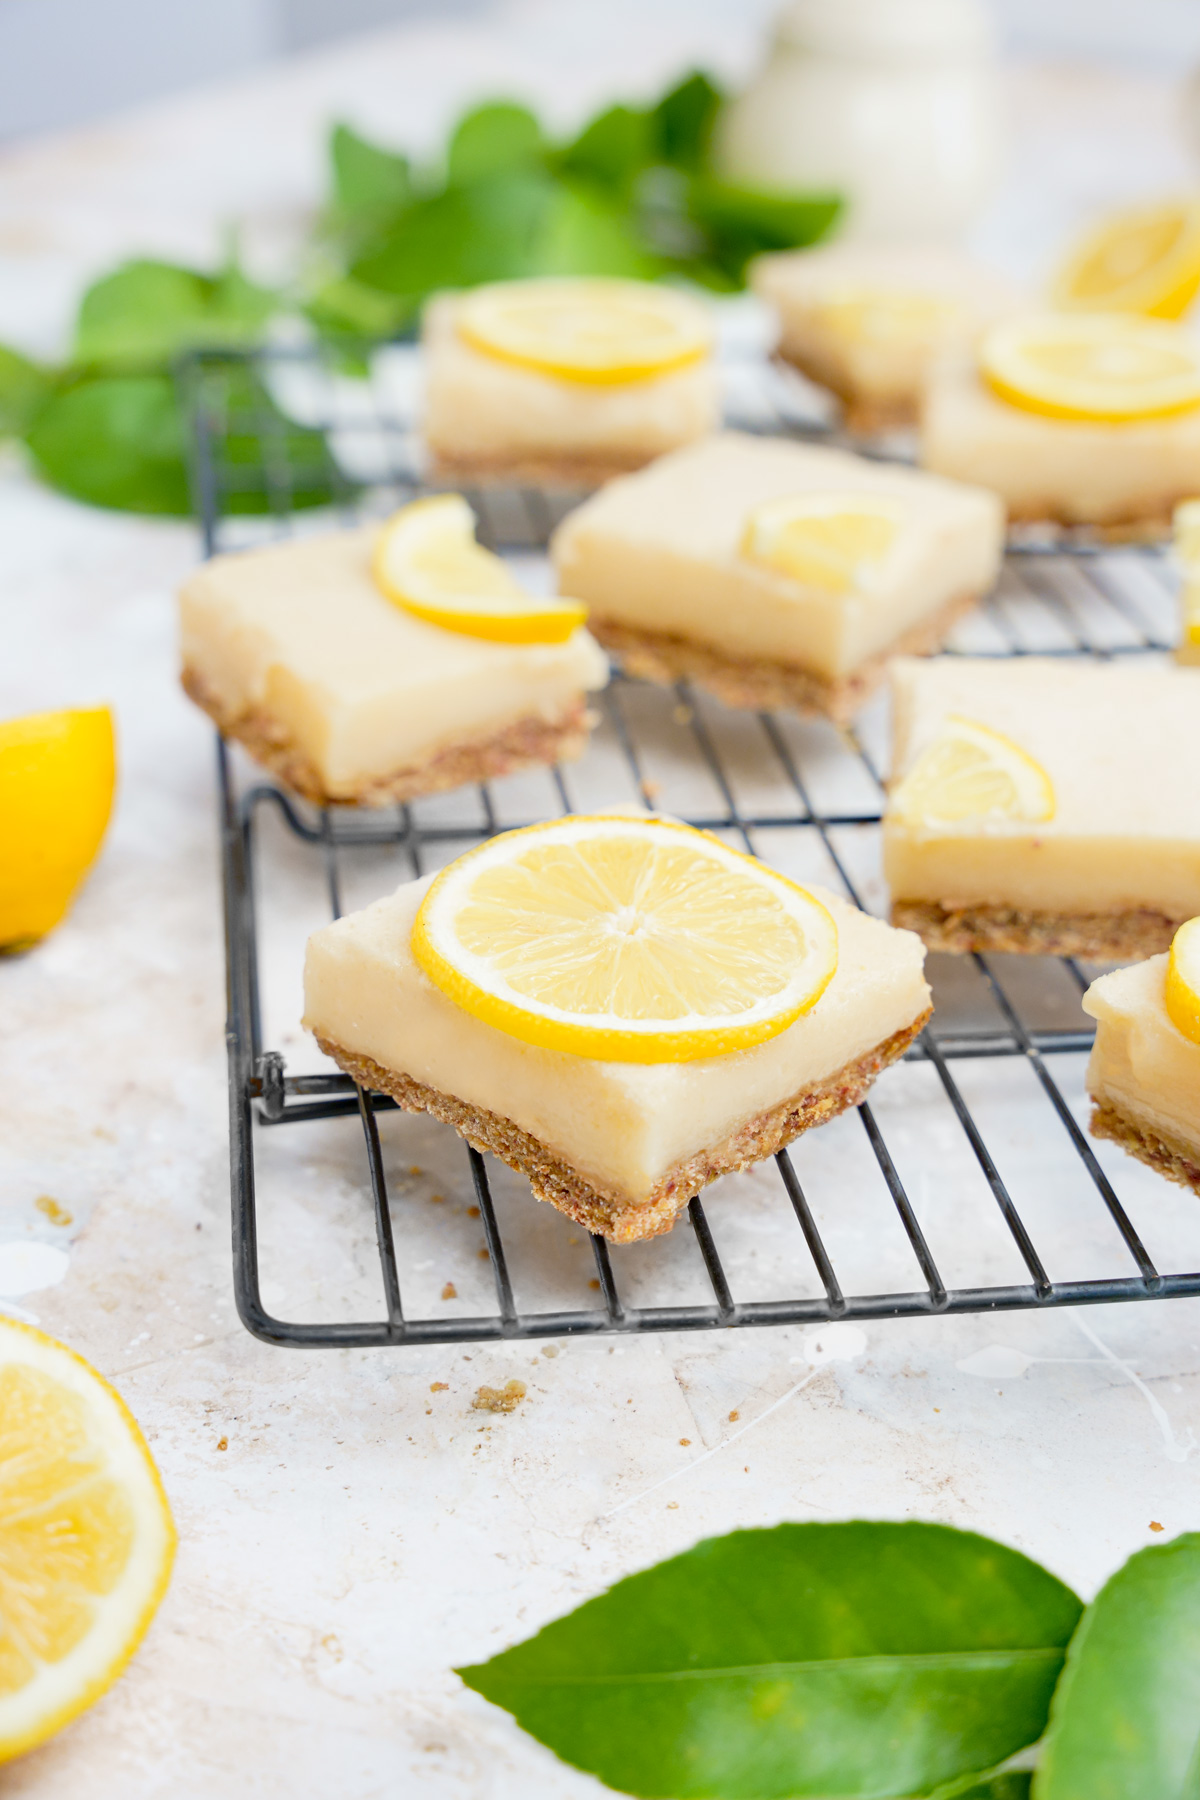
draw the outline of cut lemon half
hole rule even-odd
[[[1056,306],[1088,310],[1125,311],[1169,320],[1180,319],[1200,290],[1200,201],[1166,203],[1124,211],[1106,219],[1077,243],[1053,282],[1052,297]]]
[[[712,351],[713,324],[702,306],[681,293],[651,284],[611,279],[539,279],[479,287],[463,301],[457,315],[457,332],[471,347],[493,358],[581,384],[613,385],[652,379],[703,360]]]
[[[835,596],[870,588],[899,531],[904,511],[900,501],[861,494],[808,494],[769,501],[756,508],[747,520],[740,551],[745,558]]]
[[[504,834],[462,857],[439,875],[422,901],[412,932],[412,952],[424,971],[462,1010],[524,1042],[591,1058],[632,1063],[684,1062],[743,1050],[775,1037],[816,1004],[837,969],[837,928],[828,910],[805,889],[705,834],[668,820],[611,816],[569,818]]]
[[[98,1698],[120,1674],[138,1646],[166,1589],[175,1549],[175,1531],[161,1482],[137,1424],[116,1392],[81,1358],[43,1333],[8,1320],[0,1320],[0,1762],[38,1745]]]
[[[374,552],[373,573],[378,586],[392,602],[426,622],[460,634],[513,644],[564,643],[587,618],[586,606],[571,600],[537,598],[523,590],[501,558],[475,542],[475,515],[466,500],[454,493],[421,499],[397,511],[381,529]]]
[[[888,814],[920,828],[936,832],[983,823],[1042,823],[1054,818],[1056,801],[1052,784],[1044,769],[1008,737],[974,721],[953,714],[945,719],[939,732],[890,795]]]
[[[1165,987],[1165,1004],[1169,1017],[1178,1030],[1192,1042],[1200,1045],[1200,918],[1194,918],[1181,926],[1176,933],[1169,953]]]
[[[980,348],[980,364],[987,382],[1001,398],[1026,411],[1057,418],[1121,423],[1181,413],[1200,405],[1200,344],[1179,326],[1123,314],[1058,313],[1026,316],[997,325],[986,334]]]
[[[40,713],[0,723],[0,952],[28,948],[61,921],[101,846],[111,812],[116,776],[113,718],[108,708]]]

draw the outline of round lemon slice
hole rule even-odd
[[[763,503],[749,515],[740,549],[744,557],[804,584],[834,595],[871,589],[895,541],[905,512],[900,502],[880,495],[817,493],[782,498]]]
[[[59,923],[101,846],[111,812],[116,776],[113,718],[108,708],[43,713],[0,722],[0,940],[0,951],[22,949],[37,941]]]
[[[1200,202],[1186,201],[1127,210],[1106,219],[1075,246],[1053,282],[1052,297],[1058,307],[1087,310],[1125,311],[1170,320],[1181,318],[1200,289]]]
[[[382,528],[376,543],[372,569],[377,584],[391,602],[429,623],[460,634],[513,644],[564,643],[585,620],[588,608],[573,600],[541,599],[526,592],[514,578],[501,558],[475,542],[475,514],[462,496],[448,493],[416,501],[396,512]]]
[[[1051,417],[1119,423],[1179,414],[1200,405],[1200,344],[1178,326],[1119,313],[1063,313],[1026,316],[996,325],[982,340],[979,362],[987,382],[1001,398],[1024,410]]]
[[[1165,1006],[1171,1021],[1182,1034],[1192,1042],[1200,1045],[1200,918],[1194,918],[1180,927],[1174,937],[1168,959],[1165,987]]]
[[[168,1582],[177,1539],[161,1482],[136,1423],[115,1391],[82,1359],[41,1332],[0,1319],[0,1762],[37,1746],[94,1701],[120,1675],[147,1629]]]
[[[437,877],[421,904],[412,933],[413,955],[430,979],[464,1011],[527,1043],[597,1059],[638,1063],[684,1062],[742,1050],[775,1037],[816,1004],[837,969],[838,941],[834,918],[811,894],[765,866],[682,824],[657,819],[577,816],[504,834],[462,857]]]
[[[459,335],[473,348],[493,358],[581,384],[614,385],[652,379],[703,360],[712,352],[713,324],[701,305],[679,292],[650,284],[610,278],[529,280],[479,287],[463,301],[456,318]]]
[[[935,737],[889,796],[888,814],[920,829],[937,832],[987,824],[1043,823],[1053,818],[1056,804],[1052,783],[1043,768],[1007,736],[972,720],[950,714]]]

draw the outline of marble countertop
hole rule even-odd
[[[921,1517],[977,1529],[1021,1547],[1088,1594],[1132,1549],[1195,1524],[1195,1430],[1200,1428],[1200,1302],[738,1333],[444,1349],[296,1352],[258,1344],[237,1323],[230,1288],[222,966],[211,732],[176,689],[172,587],[198,556],[194,529],[81,509],[35,486],[12,457],[0,472],[1,712],[110,699],[119,714],[122,772],[119,806],[104,856],[68,921],[35,953],[0,966],[0,1304],[67,1340],[117,1383],[147,1431],[181,1529],[175,1581],[145,1644],[119,1686],[59,1739],[5,1772],[4,1793],[48,1800],[327,1800],[409,1795],[561,1800],[602,1790],[556,1761],[456,1680],[454,1664],[478,1661],[626,1573],[717,1531],[792,1518]],[[318,186],[317,127],[340,112],[391,138],[429,138],[464,93],[515,85],[569,114],[627,82],[619,33],[596,27],[599,10],[526,0],[499,22],[411,27],[86,132],[9,150],[0,158],[0,338],[51,351],[83,277],[129,251],[209,256],[224,220],[242,217],[250,259],[264,269],[285,259]],[[1014,166],[979,238],[1018,273],[1035,268],[1070,221],[1110,197],[1179,186],[1188,176],[1163,86],[1116,74],[1033,68],[1013,75]],[[750,25],[716,4],[653,10],[645,39],[644,86],[691,59],[742,70],[753,52]],[[474,1390],[518,1377],[529,1395],[510,1417],[472,1413]],[[415,1192],[426,1198],[447,1148],[426,1135]],[[467,1231],[465,1200],[451,1196],[447,1231]],[[1148,1215],[1166,1190],[1137,1190]],[[1164,1207],[1194,1241],[1176,1198]]]

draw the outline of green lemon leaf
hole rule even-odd
[[[1200,1534],[1192,1533],[1135,1554],[1104,1586],[1085,1614],[1071,1648],[1054,1705],[1042,1760],[1034,1780],[1034,1800],[1192,1800],[1200,1794]]]
[[[83,295],[78,316],[74,353],[76,362],[92,369],[146,371],[164,367],[176,353],[190,346],[248,342],[257,336],[276,303],[274,295],[253,283],[234,266],[214,278],[177,265],[150,260],[137,260],[125,264],[92,285]]]
[[[686,171],[698,171],[707,165],[713,129],[723,98],[721,91],[704,72],[694,71],[664,95],[653,110],[651,117],[657,152],[656,159]]]
[[[455,187],[416,203],[387,235],[372,246],[348,272],[356,282],[406,299],[413,307],[433,291],[528,275],[536,265],[537,246],[555,190],[551,178],[539,172],[516,172]]]
[[[23,435],[52,391],[53,379],[49,373],[18,352],[0,344],[0,436]]]
[[[73,497],[98,506],[145,513],[184,516],[191,511],[184,447],[183,425],[172,381],[165,375],[132,375],[83,379],[54,396],[39,412],[25,440],[37,467],[48,483]]]
[[[976,1781],[1041,1735],[1065,1650],[1082,1608],[1070,1590],[1024,1556],[981,1537],[937,1525],[855,1522],[846,1524],[791,1524],[714,1539],[617,1585],[488,1663],[458,1670],[466,1684],[513,1714],[524,1728],[563,1758],[623,1793],[674,1800],[889,1800],[924,1795],[979,1770]]]
[[[592,275],[652,280],[661,271],[662,263],[651,255],[637,233],[635,221],[626,208],[602,193],[583,184],[559,183],[546,213],[534,254],[534,273],[549,276]]]
[[[686,199],[688,214],[708,240],[713,261],[735,281],[741,283],[747,262],[754,256],[767,251],[797,247],[814,243],[828,232],[840,212],[841,203],[836,195],[798,195],[744,187],[701,176],[691,182]]]
[[[451,138],[447,154],[448,179],[451,184],[471,183],[481,179],[531,169],[542,161],[546,148],[539,120],[526,108],[516,103],[498,101],[482,105],[467,113],[459,122]]]
[[[400,211],[412,197],[411,167],[404,155],[375,146],[344,123],[337,123],[331,133],[329,147],[332,176],[332,197],[335,210],[343,216],[386,215]]]
[[[627,195],[638,175],[655,160],[658,142],[650,112],[616,104],[593,119],[572,143],[559,152],[556,164],[562,172],[622,195]]]

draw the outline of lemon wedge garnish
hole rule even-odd
[[[860,494],[810,494],[768,501],[755,509],[746,523],[740,553],[751,561],[834,595],[869,588],[900,530],[904,509],[897,500]]]
[[[509,832],[468,853],[437,876],[422,902],[412,931],[412,952],[424,971],[462,1010],[522,1041],[595,1059],[639,1063],[684,1062],[742,1050],[775,1037],[816,1004],[836,971],[839,939],[832,915],[811,894],[762,864],[681,823],[615,816],[577,817]]]
[[[175,1532],[162,1485],[138,1427],[118,1395],[89,1364],[38,1330],[0,1319],[0,1762],[30,1750],[93,1702],[120,1674],[140,1641],[167,1586],[175,1545]]]
[[[889,796],[888,815],[931,832],[990,823],[1040,823],[1053,819],[1056,804],[1053,786],[1044,769],[1008,737],[977,722],[953,714],[944,720],[938,733]]]
[[[422,499],[400,509],[384,525],[377,540],[373,561],[375,581],[389,600],[424,621],[454,632],[508,644],[564,643],[587,617],[587,607],[572,600],[542,599],[527,593],[511,574],[502,559],[475,542],[475,514],[460,495],[448,494]]]
[[[854,285],[837,289],[823,297],[814,309],[815,317],[826,330],[850,344],[932,346],[940,335],[959,315],[960,307],[941,297],[916,291]]]
[[[1200,1045],[1200,918],[1194,918],[1181,926],[1174,936],[1168,959],[1165,987],[1165,1003],[1168,1016],[1179,1031],[1192,1042]]]
[[[475,349],[493,358],[578,383],[597,385],[619,384],[651,379],[698,362],[711,354],[713,327],[703,307],[683,294],[647,283],[611,279],[587,278],[532,280],[479,287],[463,301],[456,316],[459,335]]]
[[[1103,221],[1075,246],[1053,282],[1052,297],[1056,306],[1089,310],[1124,311],[1170,320],[1181,318],[1200,289],[1200,201],[1166,203],[1124,211]]]
[[[992,327],[980,345],[980,366],[987,382],[1001,398],[1024,410],[1051,417],[1121,423],[1181,413],[1200,405],[1200,344],[1179,326],[1119,313],[1080,313],[1027,315]]]
[[[61,920],[101,846],[111,811],[116,776],[113,719],[108,708],[40,713],[0,722],[0,939],[0,950],[19,950],[40,939]]]

